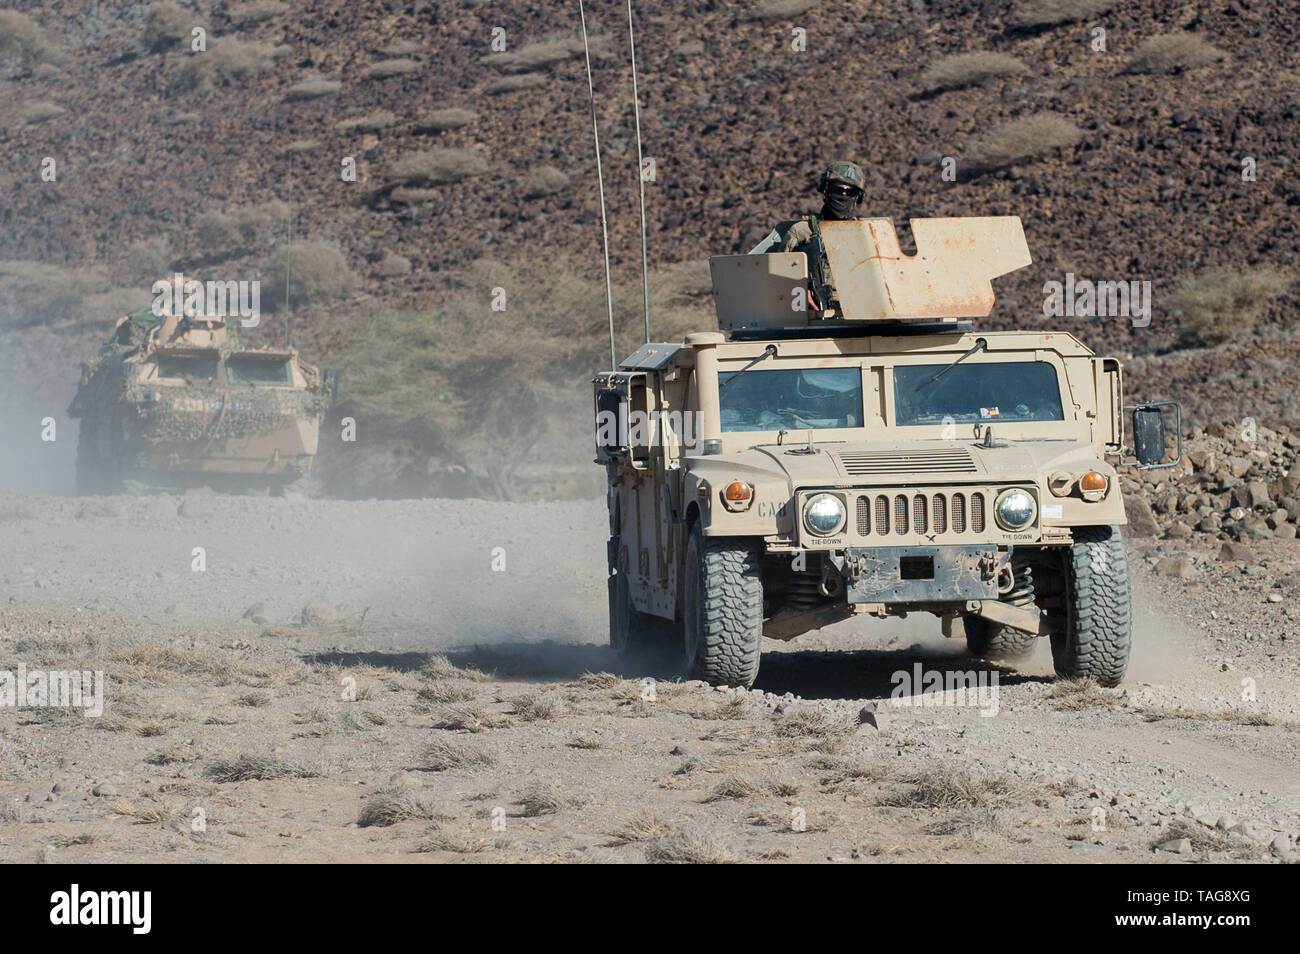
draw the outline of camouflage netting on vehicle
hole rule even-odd
[[[148,387],[132,382],[125,388],[125,399],[134,409],[138,425],[132,428],[132,438],[153,443],[243,439],[294,426],[300,422],[317,419],[329,405],[328,395],[320,392],[269,388],[228,391],[206,387],[166,388]],[[150,398],[152,394],[159,394],[157,401]]]

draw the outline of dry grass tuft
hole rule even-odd
[[[1039,27],[1079,21],[1106,12],[1116,5],[1117,0],[1021,0],[1014,9],[1011,20],[1013,24],[1024,27]]]
[[[292,763],[278,756],[244,752],[233,756],[217,758],[204,771],[208,777],[219,783],[253,780],[263,781],[284,778],[313,778],[321,776],[317,770]]]
[[[457,768],[469,768],[486,767],[495,764],[495,758],[488,753],[443,740],[434,740],[425,747],[424,759],[429,770],[436,771],[444,771]]]
[[[534,817],[546,814],[553,814],[572,803],[556,789],[549,787],[538,787],[527,792],[518,799],[518,803],[521,807],[523,816],[528,817]]]
[[[1033,797],[1028,786],[1016,779],[963,769],[944,766],[905,777],[903,781],[912,786],[908,792],[888,793],[880,799],[879,804],[887,806],[929,809],[948,809],[991,808],[1026,802]]]
[[[609,834],[610,839],[609,846],[616,847],[631,844],[648,842],[668,836],[675,829],[668,821],[648,812],[639,812]]]
[[[24,13],[15,10],[5,9],[0,11],[0,65],[11,59],[17,60],[22,75],[29,75],[41,64],[53,61],[57,55],[38,23]]]
[[[417,61],[407,58],[395,58],[380,61],[372,64],[364,70],[364,75],[371,79],[385,79],[413,74],[419,71],[421,67]]]
[[[548,692],[529,693],[511,700],[514,714],[525,722],[548,721],[558,718],[566,713],[566,709],[563,702],[556,694]]]
[[[475,110],[454,107],[430,111],[415,126],[415,132],[443,132],[457,129],[470,125],[478,120],[479,115]]]
[[[471,704],[452,704],[443,709],[441,721],[437,724],[439,728],[477,733],[487,732],[494,729],[509,728],[513,724],[508,720],[500,718],[486,708]]]
[[[991,80],[1024,74],[1028,70],[1023,62],[1011,55],[985,51],[948,56],[934,63],[922,75],[921,84],[926,91],[934,92],[957,89],[980,85]]]
[[[971,146],[968,153],[968,160],[974,168],[982,170],[1002,169],[1040,159],[1056,151],[1076,146],[1083,139],[1083,132],[1065,118],[1051,113],[1038,113],[997,127]]]
[[[646,862],[656,864],[724,864],[737,863],[737,859],[721,846],[711,835],[684,832],[675,832],[653,840],[645,850]]]
[[[719,781],[704,799],[705,802],[713,802],[725,800],[737,800],[755,797],[763,794],[762,788],[748,779],[738,776],[729,776]]]
[[[1126,67],[1126,72],[1141,74],[1160,74],[1180,72],[1222,61],[1228,56],[1197,35],[1191,33],[1179,32],[1156,37],[1146,41],[1134,52]]]
[[[471,854],[484,852],[494,845],[484,839],[434,828],[429,831],[413,846],[412,851],[421,853],[438,852],[447,852],[459,854]]]
[[[389,787],[377,791],[368,796],[363,805],[358,821],[359,827],[385,827],[404,821],[415,819],[429,820],[448,816],[440,816],[434,804],[420,797],[418,793],[406,787]]]

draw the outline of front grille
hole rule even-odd
[[[890,474],[935,473],[974,473],[979,470],[966,448],[937,448],[902,452],[894,451],[875,451],[843,453],[838,457],[846,473],[850,476],[886,476]]]
[[[857,532],[859,536],[901,536],[910,534],[983,533],[986,525],[986,493],[982,491],[946,492],[931,493],[913,492],[896,492],[858,495],[856,502]]]

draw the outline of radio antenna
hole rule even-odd
[[[650,343],[650,312],[648,275],[647,227],[645,201],[645,185],[637,78],[632,0],[627,0],[628,27],[631,61],[632,83],[637,151],[637,176],[639,188],[643,282],[644,332],[645,343]]]
[[[590,100],[601,215],[605,281],[610,342],[611,369],[617,369],[618,365],[615,340],[608,230],[596,108],[591,66],[590,49],[583,2],[579,0],[579,8]]]

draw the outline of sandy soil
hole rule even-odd
[[[1131,555],[1141,613],[1131,679],[1116,691],[1055,682],[1046,645],[1022,672],[977,664],[926,615],[889,623],[852,621],[785,645],[769,643],[756,691],[730,693],[676,680],[671,652],[624,669],[606,647],[602,502],[523,504],[447,501],[354,502],[197,494],[132,498],[0,497],[0,671],[102,670],[107,683],[102,717],[52,707],[0,708],[0,859],[8,861],[647,860],[1108,861],[1291,860],[1300,830],[1300,676],[1290,575],[1300,554],[1295,540],[1261,544],[1254,564],[1219,563],[1210,544],[1142,543]],[[998,679],[995,695],[890,695],[917,664],[927,672],[973,671]],[[1187,580],[1154,570],[1157,559],[1186,552],[1194,569]]]

